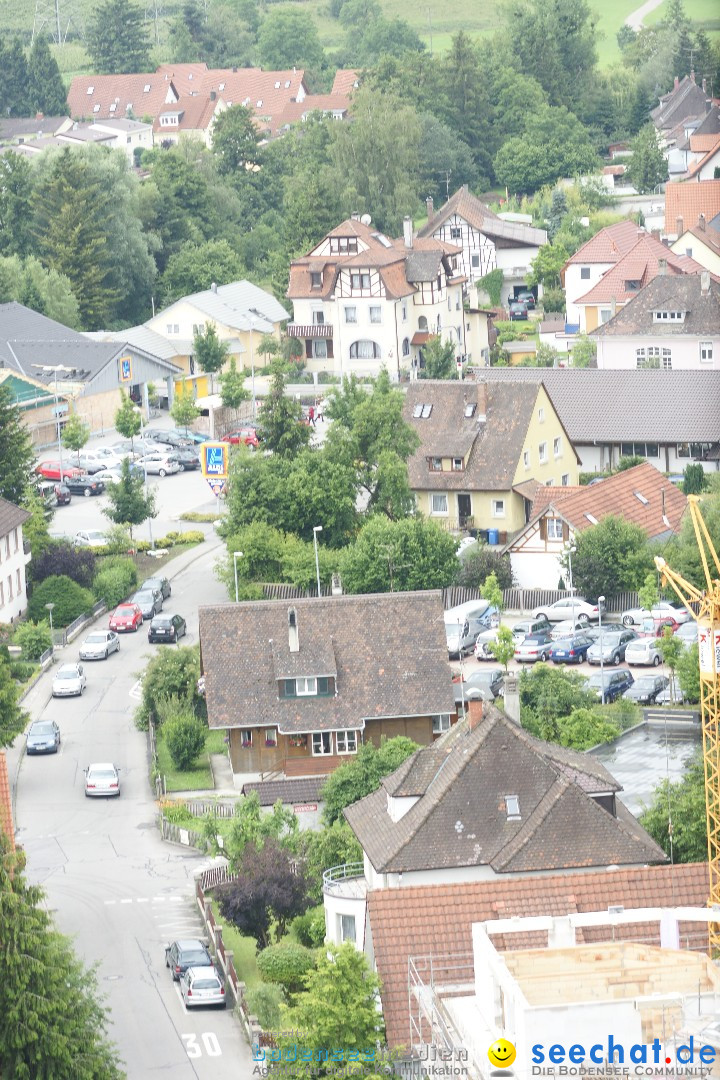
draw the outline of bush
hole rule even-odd
[[[180,514],[180,520],[198,523],[211,523],[219,519],[223,516],[215,512],[203,512],[190,511]]]
[[[12,677],[20,682],[27,682],[37,670],[39,670],[37,666],[31,663],[27,663],[20,661],[12,661],[10,664],[10,672]]]
[[[189,700],[196,715],[202,715],[204,704],[197,694],[197,683],[200,676],[199,646],[186,646],[158,652],[150,661],[146,667],[142,682],[142,703],[136,713],[135,720],[136,726],[141,730],[146,730],[151,716],[159,712],[161,704],[165,699],[174,697]]]
[[[314,953],[304,946],[290,941],[285,941],[270,946],[260,952],[257,957],[257,967],[264,981],[281,985],[288,994],[296,993],[304,988],[305,975],[317,965]]]
[[[246,992],[246,1001],[251,1014],[257,1016],[259,1023],[264,1030],[279,1030],[281,1025],[281,1005],[286,1001],[281,986],[269,984],[264,984]]]
[[[566,305],[565,293],[561,287],[551,287],[544,289],[542,303],[543,310],[545,314],[550,313],[564,314]]]
[[[53,644],[48,621],[42,621],[37,623],[33,622],[22,623],[18,626],[14,636],[14,643],[21,647],[23,658],[27,660],[38,660],[43,653]]]
[[[31,561],[29,568],[33,581],[41,582],[52,576],[65,575],[84,588],[91,587],[95,571],[95,553],[89,548],[79,548],[65,541],[53,544],[35,559]]]
[[[177,714],[172,718],[166,718],[162,726],[162,736],[165,740],[173,764],[176,769],[182,771],[193,767],[199,755],[203,751],[208,729],[192,712],[189,706],[184,702],[180,703],[171,699],[170,706]]]
[[[182,826],[197,825],[197,820],[184,803],[170,802],[172,803],[164,803],[161,808],[163,817],[170,823]]]
[[[93,584],[93,589],[98,600],[104,600],[109,609],[114,608],[122,601],[137,587],[138,577],[137,569],[132,559],[127,557],[117,556],[103,561],[102,567],[95,577]]]
[[[46,603],[54,603],[53,622],[55,627],[65,627],[94,606],[94,598],[90,590],[83,588],[66,575],[52,575],[34,589],[28,607],[28,616],[33,621],[38,622],[47,617]]]
[[[294,919],[291,925],[297,939],[300,943],[308,948],[317,948],[324,944],[326,932],[324,905],[320,904]]]

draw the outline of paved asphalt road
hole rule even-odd
[[[16,795],[17,839],[27,852],[29,879],[42,885],[60,929],[74,938],[76,949],[86,963],[98,965],[98,981],[111,1012],[111,1035],[119,1047],[130,1080],[170,1074],[177,1080],[251,1077],[253,1068],[250,1050],[230,1012],[185,1009],[164,962],[163,944],[177,937],[199,936],[202,928],[193,897],[193,876],[207,861],[202,856],[161,842],[155,823],[155,805],[149,783],[146,738],[133,726],[132,715],[137,703],[137,678],[148,658],[159,646],[149,646],[145,632],[122,636],[121,650],[106,661],[86,662],[87,689],[81,698],[51,699],[51,673],[46,673],[24,702],[32,718],[53,718],[61,725],[62,745],[58,755],[19,757],[20,738],[10,756],[12,774],[19,768]],[[173,594],[165,608],[185,615],[189,633],[181,644],[197,642],[199,603],[225,601],[226,594],[212,572],[221,547],[213,534],[205,545],[179,558],[187,565],[173,580]],[[90,761],[112,760],[122,769],[120,799],[85,799],[83,769]],[[77,659],[81,637],[59,653],[59,659]],[[65,509],[69,525],[73,506]]]

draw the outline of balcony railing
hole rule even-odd
[[[333,336],[333,327],[329,324],[300,324],[288,323],[286,331],[288,337],[307,339],[331,339]]]
[[[331,868],[323,872],[323,891],[331,895],[341,896],[349,898],[364,899],[367,891],[367,884],[364,877],[364,868],[363,863],[346,863]]]

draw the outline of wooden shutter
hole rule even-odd
[[[547,521],[545,517],[542,517],[539,521],[539,526],[540,538],[545,542],[547,538]]]
[[[562,533],[563,541],[566,542],[569,540],[569,527],[567,523],[563,522],[562,529]]]
[[[333,347],[333,343],[332,339],[327,339],[327,358],[334,358]]]

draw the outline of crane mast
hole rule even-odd
[[[700,692],[707,827],[709,878],[709,905],[718,911],[718,922],[709,924],[709,940],[711,955],[720,953],[720,561],[701,513],[698,496],[690,495],[687,500],[699,551],[706,588],[700,590],[674,570],[660,556],[654,559],[663,585],[669,584],[682,602],[691,611],[698,625]]]

